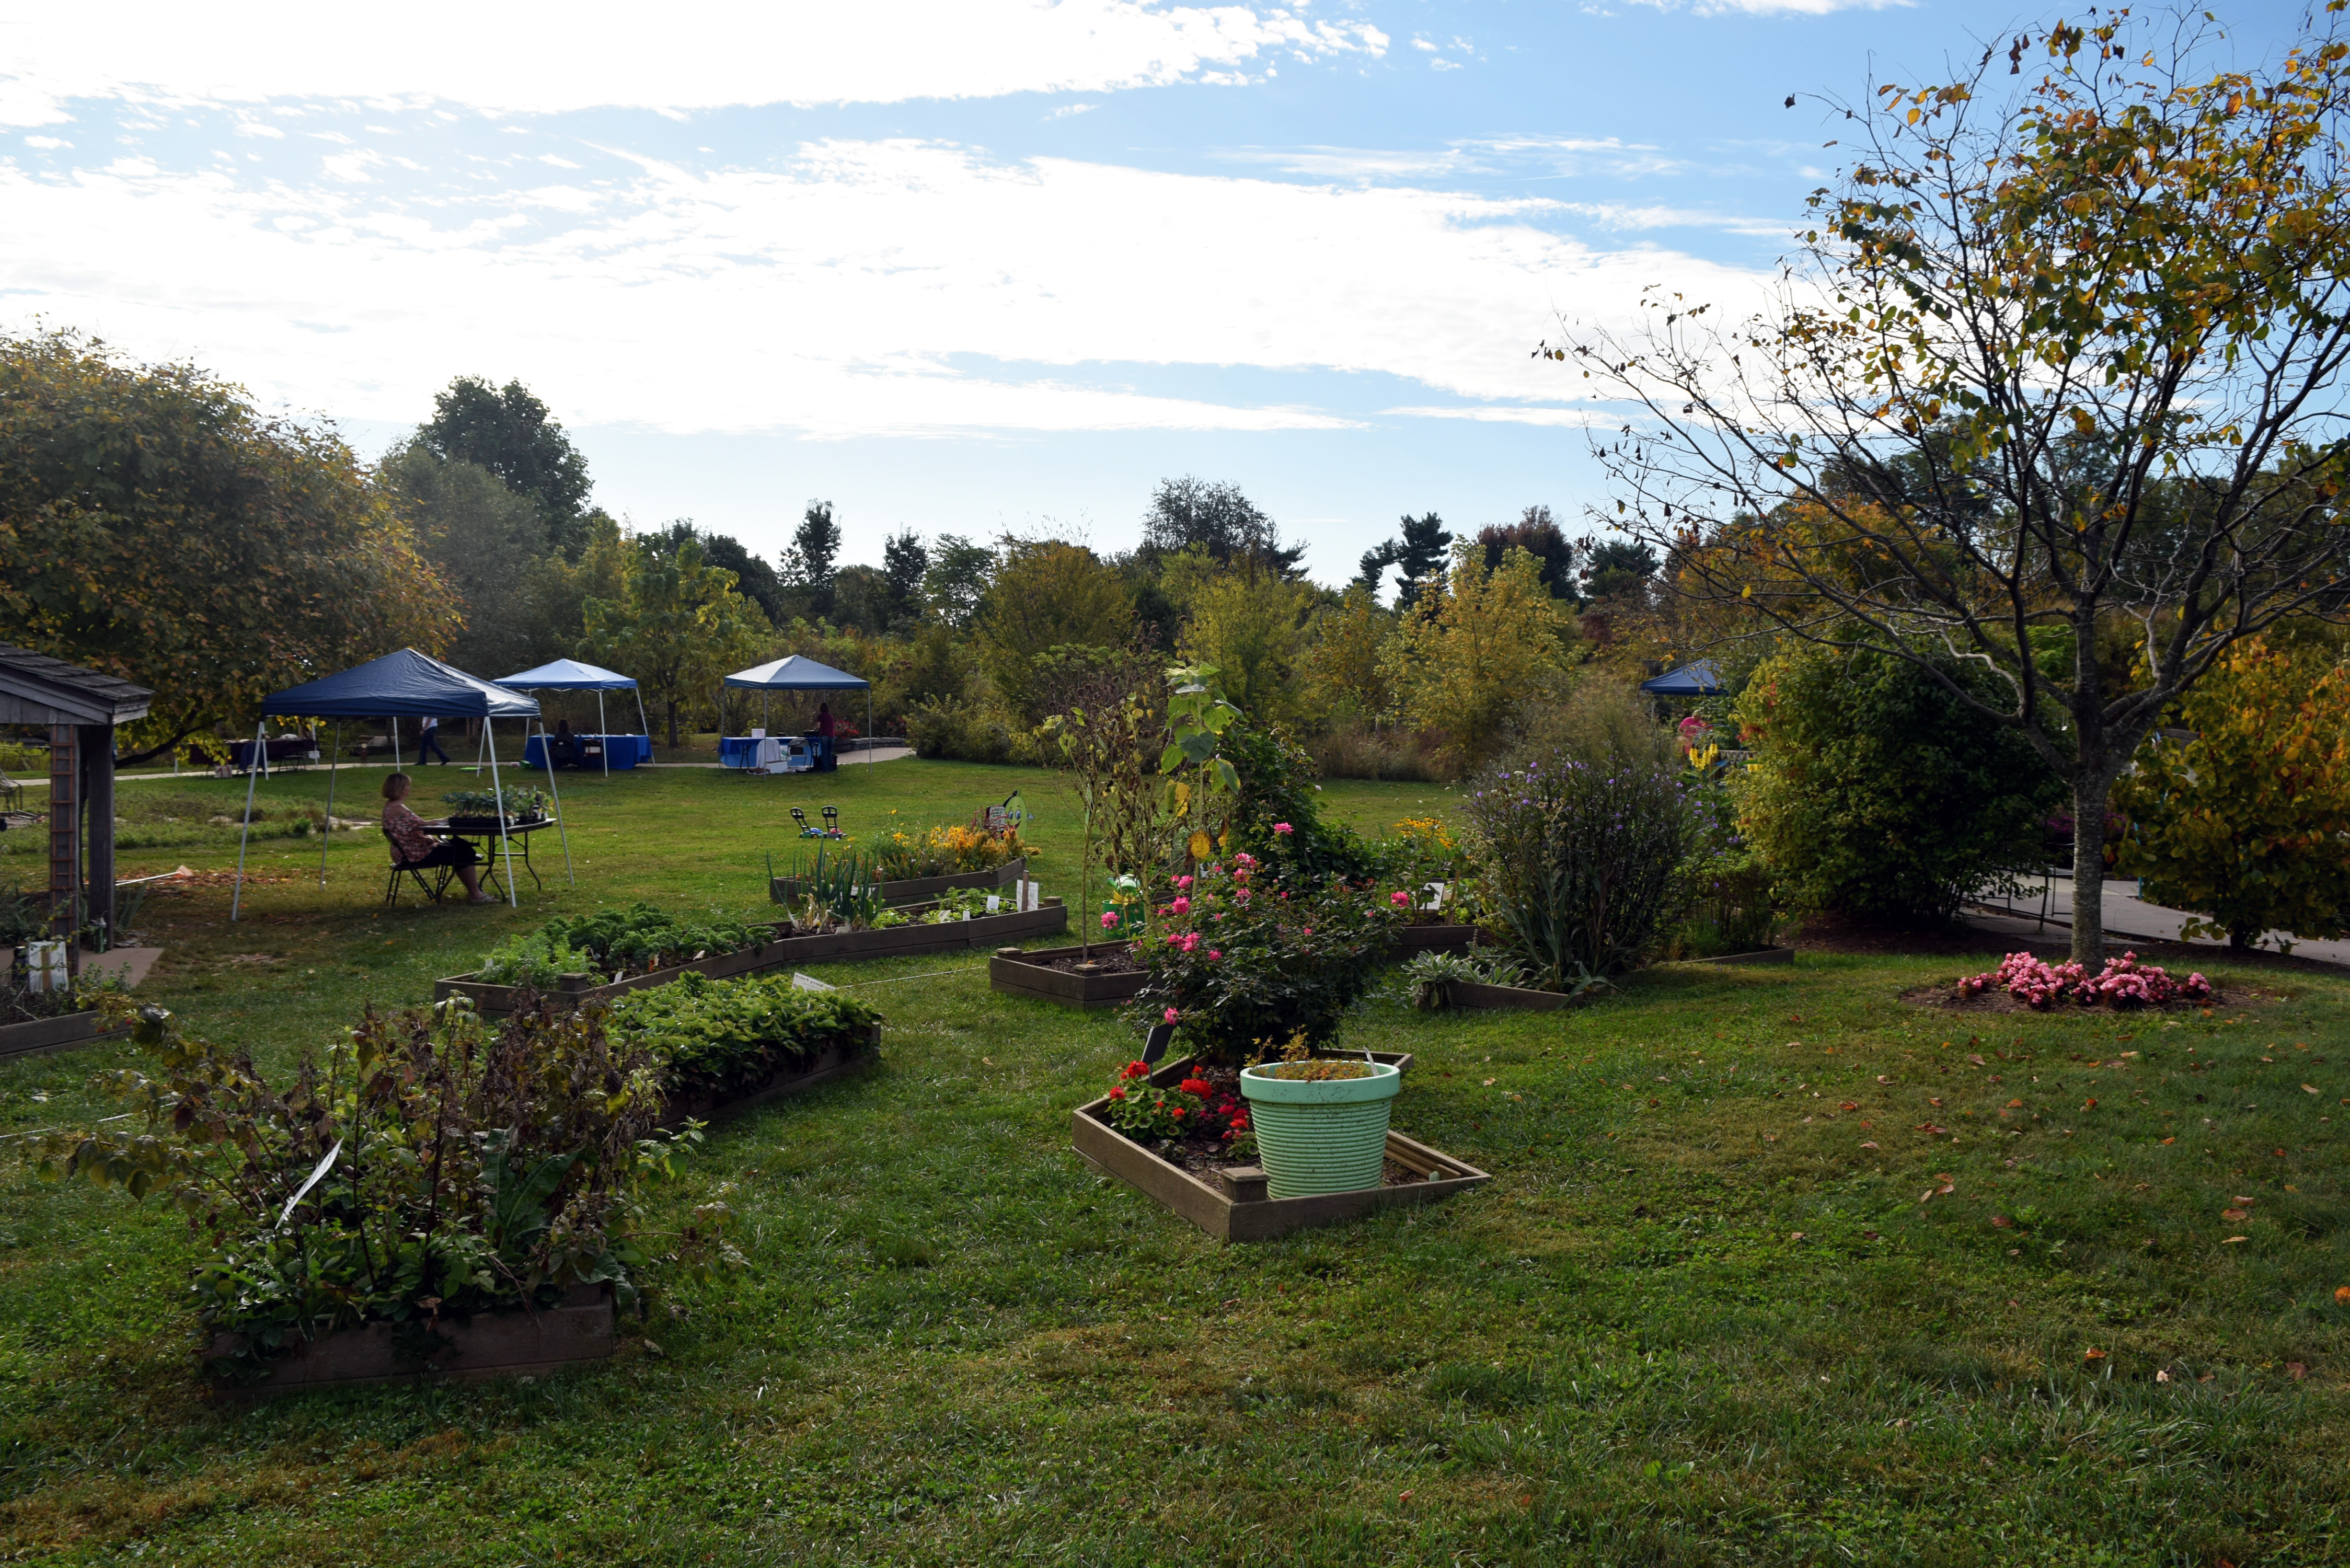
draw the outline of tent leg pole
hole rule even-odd
[[[541,719],[538,727],[546,761],[550,789],[556,808],[556,820],[566,859],[567,880],[570,886],[577,887],[567,844],[567,827],[563,819],[564,814],[560,800],[554,756],[549,740]],[[527,750],[527,732],[526,729],[525,753]]]
[[[329,759],[329,789],[326,810],[326,819],[322,835],[321,861],[319,878],[321,889],[325,889],[328,852],[334,826],[332,808],[334,803],[340,734],[340,722],[338,718],[335,730],[334,751]]]
[[[874,762],[873,750],[874,740],[873,732],[872,701],[870,689],[868,685],[868,722],[864,738],[868,765]]]
[[[258,754],[264,743],[265,718],[255,725],[255,755],[248,759],[248,794],[240,841],[240,847],[232,907],[232,922],[240,919],[242,877],[244,865],[255,791],[258,777]]]
[[[395,772],[401,771],[402,766],[398,720],[396,715],[390,717],[390,725]]]
[[[610,739],[605,711],[605,701],[600,689],[597,694],[598,708],[599,745],[603,764],[603,777],[608,783]]]
[[[501,784],[498,780],[497,759],[493,738],[489,749],[494,784],[494,791],[499,820],[499,836],[505,870],[505,879],[509,893],[510,908],[518,907],[511,862],[511,842],[507,835]],[[485,715],[484,720],[485,735],[489,734],[494,721]]]
[[[639,710],[640,730],[648,742],[647,761],[650,762],[651,734],[641,700],[641,687],[632,689]]]

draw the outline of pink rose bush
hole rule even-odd
[[[1961,998],[2001,988],[2034,1009],[2045,1009],[2060,1002],[2122,1009],[2181,1002],[2197,1002],[2210,1000],[2214,990],[2203,973],[2191,971],[2184,980],[2174,979],[2162,966],[2141,964],[2134,951],[2107,961],[2100,972],[2091,977],[2081,964],[2070,961],[2052,965],[2028,952],[2011,953],[1996,971],[1960,979],[1957,989]]]

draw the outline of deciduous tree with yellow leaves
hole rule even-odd
[[[1447,575],[1425,589],[1399,622],[1382,659],[1385,676],[1414,723],[1446,736],[1443,752],[1463,774],[1495,755],[1506,739],[1507,721],[1515,706],[1543,692],[1564,667],[1565,647],[1575,634],[1541,578],[1540,562],[1523,549],[1507,550],[1500,566],[1489,570],[1473,545],[1457,545]]]

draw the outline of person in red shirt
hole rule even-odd
[[[427,824],[404,803],[413,782],[406,773],[395,772],[387,778],[381,791],[387,803],[382,813],[383,826],[391,842],[396,863],[421,868],[446,866],[453,868],[468,892],[468,903],[482,904],[494,901],[482,891],[477,866],[480,857],[472,846],[461,840],[439,840],[425,828],[443,823]]]

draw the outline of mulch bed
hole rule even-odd
[[[1039,962],[1032,958],[1022,961],[1060,972],[1076,973],[1116,974],[1144,972],[1147,967],[1134,957],[1128,948],[1106,946],[1096,948],[1089,970],[1085,967],[1087,961],[1080,954]]]

